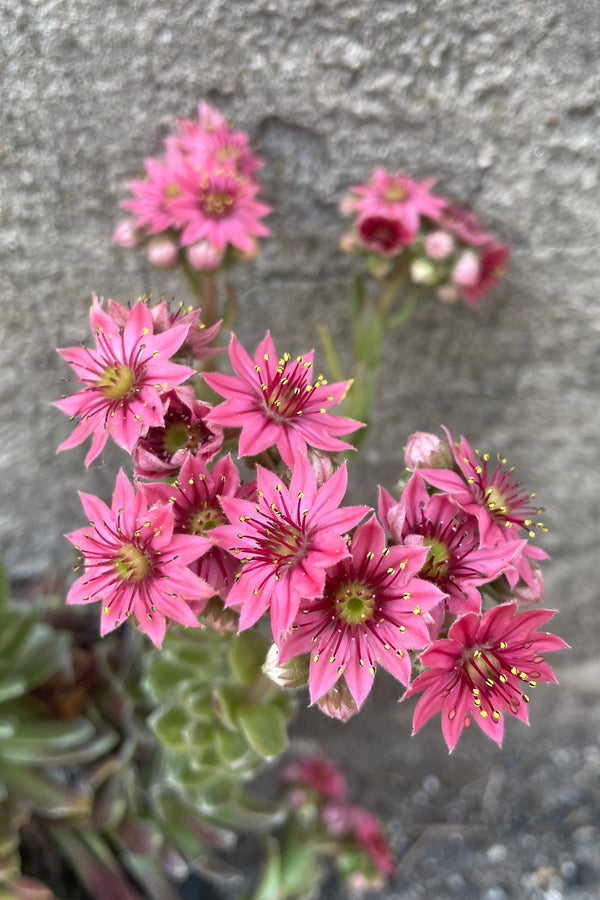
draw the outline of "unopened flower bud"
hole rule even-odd
[[[114,230],[112,235],[112,239],[115,243],[124,248],[129,249],[135,248],[139,243],[139,232],[135,227],[133,219],[126,219],[119,223]]]
[[[450,304],[454,303],[459,299],[460,295],[458,288],[455,285],[447,284],[439,287],[436,291],[436,295],[442,302]]]
[[[480,274],[480,263],[478,255],[471,250],[467,250],[462,253],[455,265],[452,274],[452,281],[461,287],[472,287],[479,282]]]
[[[279,662],[279,651],[276,644],[272,644],[268,652],[262,668],[263,673],[274,683],[284,689],[292,690],[306,686],[309,678],[309,655],[301,655],[281,664]]]
[[[434,264],[428,259],[424,257],[418,257],[411,262],[410,271],[410,275],[411,279],[414,283],[429,286],[435,285],[439,278],[437,270]]]
[[[168,269],[174,266],[177,261],[178,253],[178,246],[173,240],[165,236],[159,236],[151,239],[147,247],[147,256],[150,263],[160,269]]]
[[[323,453],[316,450],[310,449],[308,453],[308,459],[316,476],[316,482],[317,488],[322,487],[332,475],[334,470],[333,464],[331,458],[327,453]]]
[[[194,269],[202,271],[210,271],[219,267],[222,261],[224,255],[223,250],[215,247],[207,240],[203,239],[185,248],[185,252],[189,263]]]
[[[338,681],[331,689],[318,699],[317,704],[323,713],[333,718],[338,719],[343,722],[347,721],[355,715],[359,710],[349,690],[343,677],[338,680]]]
[[[424,247],[426,253],[429,258],[438,261],[445,259],[453,252],[455,245],[453,237],[447,232],[443,230],[437,230],[426,236]]]
[[[423,432],[417,432],[410,435],[405,450],[405,462],[407,467],[413,470],[420,467],[429,468],[452,468],[453,457],[447,441],[443,440],[435,434]]]
[[[531,583],[527,583],[521,580],[513,590],[513,595],[519,605],[540,604],[544,598],[545,587],[544,580],[544,576],[542,570],[538,567],[531,566],[532,579]]]

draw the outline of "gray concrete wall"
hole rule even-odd
[[[70,428],[65,416],[49,404],[63,393],[67,369],[53,349],[88,339],[87,320],[91,291],[127,302],[148,289],[184,297],[183,282],[150,269],[138,253],[117,248],[109,241],[129,179],[140,173],[143,156],[161,152],[161,140],[179,115],[193,116],[197,102],[206,97],[249,133],[266,161],[264,198],[275,207],[261,258],[234,275],[241,303],[237,332],[252,348],[269,324],[283,350],[303,351],[317,344],[316,324],[325,318],[338,338],[348,336],[345,281],[354,264],[336,249],[344,226],[336,206],[347,185],[366,178],[376,163],[421,177],[438,175],[440,192],[471,204],[498,235],[514,244],[513,263],[501,287],[478,311],[423,301],[410,327],[393,333],[388,342],[373,435],[359,470],[361,501],[375,502],[375,482],[392,484],[402,464],[401,448],[409,432],[445,424],[483,448],[504,451],[547,510],[552,605],[569,605],[572,629],[592,622],[598,514],[600,285],[599,244],[600,5],[594,0],[485,3],[463,0],[369,2],[365,0],[276,0],[163,2],[100,0],[31,0],[1,6],[3,118],[1,141],[2,260],[0,342],[0,550],[17,576],[29,576],[71,556],[62,534],[82,524],[77,488],[110,496],[121,453],[107,451],[86,474],[81,449],[54,455]]]

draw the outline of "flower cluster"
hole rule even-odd
[[[517,606],[543,599],[543,580],[538,563],[547,555],[531,541],[544,526],[535,507],[501,459],[496,461],[447,434],[411,436],[405,458],[411,473],[398,500],[381,487],[377,515],[369,507],[343,505],[349,475],[335,454],[350,447],[339,437],[357,429],[361,423],[332,413],[350,385],[312,377],[313,354],[279,356],[268,333],[251,358],[233,335],[228,351],[234,374],[204,373],[204,382],[225,399],[215,406],[198,401],[191,386],[183,383],[195,371],[167,360],[185,342],[190,324],[139,301],[130,311],[111,301],[108,314],[95,298],[91,315],[98,345],[96,351],[72,348],[61,352],[84,381],[85,389],[58,403],[61,409],[81,417],[75,432],[61,447],[72,446],[93,434],[88,463],[98,455],[109,435],[132,455],[137,492],[121,472],[111,510],[94,497],[81,496],[90,524],[68,536],[80,552],[85,570],[69,593],[68,603],[101,601],[103,634],[131,615],[158,645],[163,638],[166,618],[194,626],[212,598],[206,623],[219,626],[220,613],[235,617],[241,632],[268,615],[275,645],[263,670],[279,685],[308,684],[311,700],[329,715],[345,720],[356,713],[368,697],[379,665],[409,689],[406,696],[425,690],[415,718],[415,728],[442,708],[444,733],[451,748],[471,715],[495,740],[501,741],[503,711],[523,718],[522,681],[553,678],[540,653],[564,644],[534,630],[551,612],[523,613]],[[224,452],[237,440],[237,455],[255,468],[255,478],[244,484],[232,457]],[[431,670],[411,682],[416,652]],[[159,319],[164,331],[153,333]]]
[[[260,187],[255,174],[263,163],[251,150],[247,133],[230,129],[224,117],[210,105],[201,103],[196,120],[179,120],[176,133],[165,138],[165,154],[159,159],[149,158],[145,160],[146,178],[128,182],[133,198],[125,200],[120,205],[133,215],[119,224],[113,234],[113,241],[126,248],[144,245],[151,263],[160,268],[170,268],[183,259],[195,270],[212,271],[243,258],[254,256],[258,251],[256,238],[270,233],[261,220],[271,209],[255,199]]]
[[[313,839],[317,838],[325,847],[335,841],[336,845],[335,862],[342,875],[349,874],[349,884],[353,891],[359,892],[383,887],[393,871],[395,863],[391,849],[379,820],[364,808],[348,803],[348,788],[345,777],[331,761],[320,757],[305,756],[287,765],[282,771],[282,781],[289,805],[303,810],[305,819],[309,809],[314,812],[310,823]]]
[[[506,268],[509,256],[509,246],[499,242],[484,228],[474,213],[430,192],[435,179],[418,182],[403,174],[393,174],[377,168],[368,183],[351,187],[351,192],[342,202],[342,212],[353,217],[351,230],[342,240],[343,249],[365,255],[371,271],[379,277],[388,276],[397,264],[406,265],[412,284],[431,287],[441,301],[452,303],[461,298],[472,307],[484,298]]]

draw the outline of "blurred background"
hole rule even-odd
[[[473,207],[490,230],[513,246],[512,266],[499,287],[476,311],[424,298],[408,326],[390,333],[370,439],[354,472],[353,501],[375,504],[377,483],[392,488],[403,466],[402,447],[412,430],[437,431],[442,423],[488,452],[501,451],[546,510],[547,606],[561,609],[553,627],[574,647],[557,664],[561,688],[541,687],[532,704],[532,729],[511,722],[501,753],[480,734],[465,734],[450,759],[435,723],[409,741],[411,709],[396,705],[398,687],[383,676],[364,713],[343,728],[308,710],[295,728],[300,740],[312,735],[350,770],[365,803],[371,801],[391,823],[401,865],[387,896],[406,898],[598,898],[600,889],[599,607],[596,580],[599,508],[600,266],[600,7],[597,0],[477,3],[468,0],[271,0],[162,2],[102,0],[24,0],[1,6],[2,125],[0,144],[2,288],[0,299],[0,552],[16,580],[26,580],[71,561],[63,534],[82,524],[77,488],[109,498],[123,454],[111,447],[85,472],[83,448],[54,455],[71,428],[65,416],[49,404],[64,393],[67,368],[54,350],[87,339],[91,292],[128,303],[146,290],[187,301],[182,279],[152,269],[141,254],[110,243],[128,181],[143,174],[143,157],[162,152],[161,138],[206,98],[249,134],[264,161],[262,198],[274,207],[260,258],[233,273],[240,308],[235,332],[251,351],[269,326],[278,346],[295,354],[318,346],[317,324],[326,321],[342,351],[349,336],[347,282],[359,265],[337,248],[345,227],[337,204],[350,185],[367,179],[375,165],[437,179],[439,193]]]

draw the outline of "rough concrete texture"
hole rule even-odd
[[[575,645],[570,667],[597,650],[598,623],[595,555],[598,515],[600,285],[599,246],[600,5],[597,0],[478,3],[473,0],[274,0],[161,2],[104,0],[35,0],[1,5],[3,124],[0,138],[3,265],[0,335],[1,553],[21,578],[70,558],[62,533],[82,524],[76,488],[109,496],[122,454],[110,451],[84,474],[82,450],[55,455],[55,447],[70,432],[66,417],[49,405],[64,391],[65,368],[53,349],[87,339],[87,310],[91,291],[126,301],[149,289],[185,298],[181,281],[150,269],[139,254],[110,246],[127,180],[139,174],[144,155],[157,154],[177,115],[192,116],[199,99],[208,98],[250,135],[266,160],[264,198],[275,207],[261,259],[234,275],[241,303],[237,334],[252,348],[269,325],[280,347],[300,352],[316,345],[316,323],[325,319],[340,340],[348,335],[345,283],[353,264],[336,249],[343,227],[336,205],[348,185],[367,177],[375,164],[438,178],[440,192],[472,205],[490,227],[515,247],[511,268],[500,289],[476,311],[423,300],[409,328],[389,335],[371,441],[355,475],[355,499],[374,503],[376,482],[394,484],[406,436],[415,429],[436,430],[441,422],[483,448],[503,451],[544,505],[550,530],[543,544],[556,560],[547,567],[549,603],[564,610],[556,627]],[[390,742],[401,739],[391,718],[385,730]],[[597,744],[597,725],[588,725],[587,743]],[[491,883],[485,900],[497,900]]]

